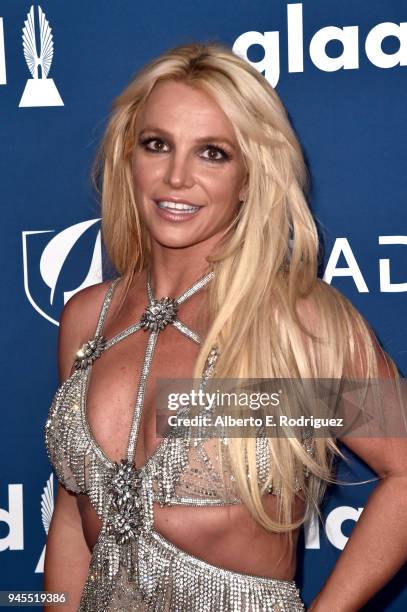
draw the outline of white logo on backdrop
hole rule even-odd
[[[355,508],[351,506],[338,506],[331,511],[325,518],[325,526],[323,530],[329,542],[336,548],[340,550],[344,549],[349,537],[345,535],[342,530],[342,526],[345,521],[352,521],[356,524],[365,508],[361,507]],[[304,524],[305,549],[321,549],[319,522],[317,514],[313,513],[311,519]]]
[[[0,85],[3,85],[7,83],[6,72],[5,48],[4,45],[4,35],[3,20],[0,16]]]
[[[39,268],[41,279],[50,290],[49,295],[49,304],[53,305],[57,283],[64,264],[72,249],[83,234],[94,224],[98,223],[100,219],[92,219],[68,227],[52,237],[44,248],[39,261]],[[22,231],[23,253],[24,287],[26,295],[34,309],[45,318],[56,325],[59,325],[58,321],[49,315],[35,300],[30,289],[29,266],[30,254],[28,250],[29,237],[38,234],[54,233],[54,230],[42,230],[37,231]],[[64,305],[75,293],[84,288],[102,281],[102,259],[101,236],[99,229],[95,243],[89,269],[83,282],[72,291],[64,291]]]
[[[51,473],[49,478],[43,490],[41,497],[41,513],[43,526],[45,531],[46,535],[48,535],[49,527],[51,522],[52,516],[54,509],[54,488],[53,473]],[[35,573],[44,573],[44,563],[45,559],[46,545],[44,546],[35,570]]]
[[[309,42],[308,52],[311,62],[320,70],[326,72],[333,72],[344,69],[359,69],[359,26],[353,26],[340,27],[334,26],[327,26],[316,31]],[[234,52],[247,61],[260,72],[264,72],[265,77],[273,87],[277,86],[280,76],[280,31],[248,31],[241,34],[235,41],[233,47]],[[367,59],[375,66],[379,68],[390,68],[398,66],[407,66],[407,22],[400,23],[384,22],[376,25],[368,33],[365,41],[364,48]],[[287,39],[288,73],[304,72],[304,48],[303,7],[302,3],[287,4]],[[388,37],[396,37],[399,41],[399,49],[392,53],[383,52],[382,43]],[[342,53],[337,57],[330,57],[326,51],[328,43],[335,40],[340,42],[343,48]],[[258,61],[252,61],[248,59],[248,51],[252,45],[258,45],[264,49],[264,57]]]
[[[8,484],[8,510],[0,508],[0,523],[5,523],[8,527],[8,534],[4,537],[0,538],[0,552],[8,549],[11,550],[24,550],[24,533],[23,510],[23,484]]]
[[[308,51],[310,61],[321,71],[332,72],[339,70],[359,69],[360,59],[360,28],[356,25],[343,27],[332,25],[318,29],[311,38],[308,47],[304,44],[303,11],[303,3],[289,3],[287,7],[287,56],[289,73],[304,72],[304,55]],[[51,62],[53,51],[51,30],[40,7],[38,8],[40,27],[41,49],[39,57],[36,50],[35,38],[34,13],[32,5],[23,30],[24,54],[33,76],[27,84],[27,105],[20,102],[20,106],[47,106],[64,105],[52,80],[46,78]],[[386,21],[376,25],[368,32],[363,46],[366,57],[372,65],[382,69],[392,68],[398,66],[407,66],[407,22],[395,23]],[[260,72],[264,72],[265,76],[273,87],[277,86],[280,76],[280,31],[248,31],[243,33],[234,41],[233,50],[251,64]],[[6,84],[6,68],[4,46],[3,23],[0,17],[0,85]],[[393,52],[385,52],[382,47],[383,40],[392,36],[399,40],[399,48]],[[264,51],[264,58],[258,61],[252,61],[248,59],[249,48],[255,45],[262,47]],[[336,57],[330,57],[326,50],[327,45],[334,40],[342,44],[342,53]],[[38,65],[42,67],[43,73],[41,79],[37,76]],[[36,95],[29,95],[28,88],[32,88]]]
[[[19,106],[26,107],[63,106],[64,104],[52,78],[47,78],[51,65],[53,56],[53,38],[49,24],[40,6],[38,6],[39,35],[40,45],[40,54],[37,53],[36,38],[36,30],[34,16],[34,7],[32,4],[23,28],[23,47],[25,60],[33,78],[28,79]]]
[[[354,282],[359,293],[368,293],[369,289],[347,238],[342,237],[336,239],[327,262],[323,278],[330,285],[334,277],[350,277]],[[398,293],[407,291],[407,282],[402,282],[396,283],[391,281],[391,274],[390,259],[386,258],[379,258],[379,272],[380,292],[385,293]],[[378,236],[379,245],[407,246],[407,236],[400,235],[394,236]],[[345,259],[347,265],[343,267],[338,267],[338,262],[341,256]]]

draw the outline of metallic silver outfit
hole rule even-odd
[[[147,285],[148,306],[140,321],[108,340],[101,334],[114,290],[121,278],[113,280],[106,294],[94,337],[78,351],[73,373],[56,391],[45,426],[45,439],[48,455],[59,480],[67,490],[88,495],[91,503],[102,522],[102,527],[93,551],[79,607],[80,612],[120,612],[134,610],[146,612],[183,612],[300,611],[305,609],[294,581],[268,578],[228,570],[208,563],[180,549],[153,529],[153,501],[163,505],[216,506],[241,503],[227,458],[218,456],[216,440],[179,437],[169,434],[164,436],[154,452],[142,467],[135,468],[134,457],[142,411],[146,384],[158,335],[170,323],[193,342],[200,343],[200,337],[177,318],[177,307],[211,280],[214,273],[210,272],[197,281],[177,299],[164,298],[155,301],[149,281]],[[128,442],[127,455],[120,463],[113,462],[105,454],[92,435],[86,415],[86,397],[93,362],[112,346],[142,328],[149,334]],[[256,457],[260,483],[264,482],[268,474],[269,460],[267,440],[258,437]],[[201,382],[202,387],[213,374],[218,353],[215,346],[208,356]],[[271,485],[269,493],[278,495]]]

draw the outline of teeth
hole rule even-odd
[[[199,208],[199,206],[192,206],[188,204],[182,203],[178,203],[166,201],[159,201],[158,203],[158,207],[162,209],[169,209],[173,211],[180,211],[190,213],[197,211]]]

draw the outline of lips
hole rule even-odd
[[[188,220],[197,215],[202,207],[201,205],[195,204],[187,200],[175,199],[164,199],[154,200],[157,208],[157,211],[160,216],[168,221],[175,222],[179,222]]]
[[[157,206],[161,209],[169,210],[173,212],[178,213],[184,212],[190,214],[197,211],[199,208],[199,206],[184,202],[161,201],[157,201]]]

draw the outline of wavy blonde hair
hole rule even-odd
[[[140,217],[134,196],[131,159],[137,118],[155,84],[163,80],[176,80],[198,87],[209,94],[230,119],[244,158],[248,174],[247,196],[218,251],[207,258],[216,275],[208,287],[208,305],[211,324],[202,344],[193,375],[200,378],[210,348],[216,344],[220,350],[217,368],[217,378],[313,378],[340,379],[345,376],[357,378],[376,378],[378,374],[377,354],[381,350],[367,322],[341,293],[317,277],[319,246],[317,229],[307,203],[309,177],[301,148],[279,97],[268,81],[248,63],[218,43],[193,43],[171,49],[144,67],[114,101],[111,117],[95,161],[93,176],[101,192],[103,241],[109,258],[123,279],[123,302],[135,275],[148,265],[150,256],[149,237]],[[315,438],[314,456],[309,456],[298,439],[268,439],[272,460],[267,483],[281,486],[277,520],[272,519],[261,502],[265,487],[260,487],[256,466],[256,439],[235,438],[229,441],[229,452],[242,500],[260,525],[274,532],[291,534],[316,510],[321,519],[320,506],[328,483],[338,482],[333,475],[334,457],[346,459],[333,438]],[[305,513],[297,520],[293,520],[294,478],[298,475],[302,489],[298,495],[305,501]],[[387,356],[387,363],[393,377],[398,376],[395,364]],[[299,466],[306,466],[310,474],[307,480]]]

